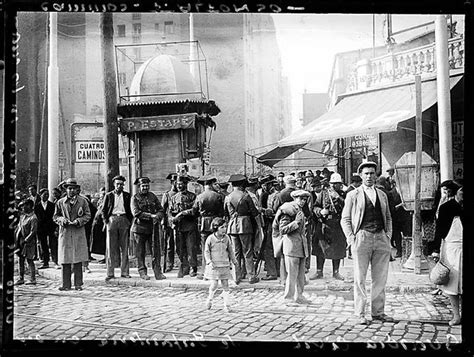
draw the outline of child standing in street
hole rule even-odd
[[[17,251],[18,256],[19,254],[19,271],[20,277],[15,284],[16,285],[24,284],[25,264],[25,259],[29,265],[30,275],[30,281],[25,284],[36,285],[36,271],[34,261],[34,257],[36,249],[37,239],[37,230],[38,220],[33,210],[34,206],[34,202],[30,199],[27,199],[20,204],[20,208],[23,207],[23,213],[21,214],[19,223],[15,231],[15,236]]]
[[[237,263],[234,252],[233,246],[229,236],[226,234],[227,224],[223,218],[215,217],[211,223],[213,233],[209,235],[205,242],[204,253],[207,264],[205,269],[204,278],[210,280],[209,294],[206,305],[209,310],[212,305],[212,300],[217,289],[219,279],[222,285],[223,291],[224,309],[227,313],[229,310],[229,286],[228,281],[231,277],[230,268],[231,270],[231,261],[234,265]]]

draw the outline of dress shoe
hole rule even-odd
[[[84,290],[83,289],[82,286],[75,286],[75,290],[80,291]]]
[[[333,272],[333,277],[334,279],[343,281],[344,279],[344,277],[340,274],[338,273],[340,272],[335,272],[334,274]]]
[[[299,304],[303,304],[307,305],[312,303],[311,302],[310,300],[305,298],[306,297],[301,297],[297,299],[296,298],[295,302]]]
[[[183,270],[183,277],[185,275],[189,275],[190,273],[190,268],[186,268],[184,269]]]
[[[106,282],[111,280],[115,278],[115,276],[107,276],[105,279]]]
[[[367,319],[363,316],[360,316],[358,320],[358,324],[361,325],[368,325],[369,323]]]
[[[157,274],[159,275],[155,276],[155,279],[158,280],[162,280],[166,279],[166,276],[163,274]]]
[[[166,272],[164,273],[171,272],[173,268],[171,265],[170,267],[165,267],[167,268],[163,271]]]
[[[25,279],[20,279],[22,278],[18,279],[15,283],[15,285],[21,285],[25,283],[24,280]]]
[[[36,285],[36,280],[31,280],[25,283],[27,285]]]
[[[390,260],[388,261],[392,262],[395,261],[395,258],[392,257],[392,255],[390,255]]]
[[[48,269],[49,267],[49,265],[48,264],[44,264],[41,266],[37,268],[40,269]]]
[[[386,314],[382,314],[380,315],[372,316],[372,319],[375,320],[385,322],[394,322],[394,319],[391,317],[386,315]]]
[[[266,276],[261,278],[261,280],[269,281],[270,280],[277,280],[277,276],[273,275],[268,275]]]
[[[255,284],[255,283],[259,282],[260,279],[257,277],[253,277],[249,279],[249,283],[251,284]]]
[[[241,280],[242,279],[238,278],[235,280],[235,284],[238,285],[240,284]]]
[[[140,275],[140,278],[146,280],[150,280],[150,277],[148,275],[144,274]]]
[[[124,278],[130,278],[132,277],[128,274],[122,274],[121,277]]]
[[[59,287],[58,290],[63,291],[68,291],[72,289],[69,287]]]
[[[316,272],[314,275],[310,276],[309,280],[310,279],[311,280],[322,279],[323,277],[323,273],[321,272]]]

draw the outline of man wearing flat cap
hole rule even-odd
[[[252,221],[259,213],[251,197],[245,189],[247,182],[246,176],[239,174],[235,174],[230,176],[229,181],[232,184],[233,190],[225,199],[224,205],[226,214],[230,218],[227,232],[231,237],[234,245],[236,258],[238,263],[236,267],[236,284],[239,284],[242,279],[242,260],[244,261],[247,274],[250,276],[249,283],[254,284],[260,280],[255,276],[253,242],[254,229]]]
[[[276,179],[278,184],[278,191],[280,191],[284,189],[285,188],[284,179],[285,175],[284,172],[279,172],[277,175]]]
[[[174,265],[176,246],[176,233],[172,221],[172,217],[170,211],[171,198],[178,192],[176,181],[178,174],[176,173],[171,173],[165,178],[170,181],[170,189],[164,192],[162,199],[161,204],[164,210],[165,216],[163,220],[163,240],[162,244],[164,251],[165,256],[164,263],[164,273],[169,272],[173,269]]]
[[[286,276],[284,299],[286,303],[308,304],[311,302],[303,296],[303,292],[305,283],[305,262],[310,253],[306,238],[305,229],[306,220],[303,208],[310,196],[309,192],[302,190],[293,190],[290,195],[294,201],[283,203],[277,212],[278,220],[277,220],[279,235],[278,239],[280,243],[285,262]]]
[[[383,191],[375,187],[377,164],[371,161],[360,164],[357,170],[362,179],[362,185],[347,194],[341,218],[341,225],[352,252],[354,264],[354,297],[355,313],[359,320],[359,324],[369,324],[365,316],[365,311],[367,296],[365,284],[369,263],[371,266],[372,286],[371,291],[371,312],[373,320],[388,321],[393,321],[393,318],[387,316],[384,311],[385,305],[385,290],[388,274],[391,251],[392,220],[387,196]]]
[[[215,217],[224,218],[224,197],[215,191],[213,187],[214,183],[217,181],[215,177],[209,176],[202,176],[197,181],[204,186],[204,191],[197,196],[192,208],[181,212],[182,216],[193,216],[198,218],[198,229],[200,233],[200,238],[202,257],[201,261],[202,267],[202,271],[198,273],[197,278],[203,280],[205,267],[207,263],[204,254],[206,238],[213,232],[211,223]]]
[[[196,199],[196,194],[187,190],[187,186],[190,179],[187,175],[178,175],[177,180],[177,187],[178,191],[175,195],[171,197],[170,212],[172,217],[172,221],[176,230],[176,238],[177,250],[180,260],[180,264],[177,278],[181,278],[188,274],[192,277],[197,276],[197,220],[195,216],[186,214],[186,211],[192,208]]]
[[[136,244],[136,253],[139,276],[145,280],[151,279],[147,274],[147,268],[145,263],[146,247],[146,243],[150,244],[152,256],[152,266],[154,274],[156,280],[161,280],[166,278],[161,269],[161,250],[159,236],[160,222],[164,215],[163,209],[159,200],[155,194],[150,191],[150,179],[147,177],[139,177],[135,182],[139,189],[133,197],[131,201],[131,210],[133,217],[131,231]]]
[[[113,178],[114,189],[105,195],[102,210],[101,209],[103,221],[106,226],[106,267],[107,271],[105,281],[115,278],[114,272],[115,268],[120,268],[121,272],[121,277],[126,278],[130,278],[129,269],[129,259],[128,255],[131,223],[133,218],[131,210],[131,195],[124,190],[125,177],[118,175]]]
[[[58,252],[58,263],[62,265],[62,285],[58,290],[71,290],[71,273],[74,272],[74,285],[76,290],[82,290],[83,280],[82,265],[89,260],[85,228],[86,223],[91,219],[91,213],[87,199],[78,195],[80,187],[75,179],[70,178],[64,181],[63,187],[66,191],[66,196],[58,200],[55,205],[55,212],[53,216],[53,221],[59,225]]]

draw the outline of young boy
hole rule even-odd
[[[24,284],[25,260],[27,261],[30,271],[30,281],[25,284],[36,285],[36,271],[34,261],[34,257],[36,249],[37,239],[37,228],[38,220],[33,210],[34,208],[34,203],[31,199],[27,199],[21,203],[19,207],[23,207],[23,212],[20,217],[20,220],[15,232],[15,237],[18,249],[17,253],[19,256],[19,269],[20,277],[15,284],[18,285]]]

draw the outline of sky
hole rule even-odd
[[[292,96],[292,113],[293,131],[301,127],[299,120],[302,116],[302,94],[306,91],[316,93],[327,93],[331,74],[334,57],[337,53],[364,48],[369,48],[373,46],[375,34],[375,46],[383,45],[386,37],[387,29],[385,25],[386,15],[381,14],[312,14],[277,14],[272,16],[275,23],[277,38],[282,57],[283,72],[289,79]],[[392,17],[392,32],[396,32],[410,27],[427,23],[435,20],[435,15],[394,15]],[[412,36],[421,33],[435,26],[431,25],[402,34],[394,36],[396,42],[400,43]],[[462,15],[454,15],[453,20],[458,22],[457,31],[463,33],[464,19]]]

